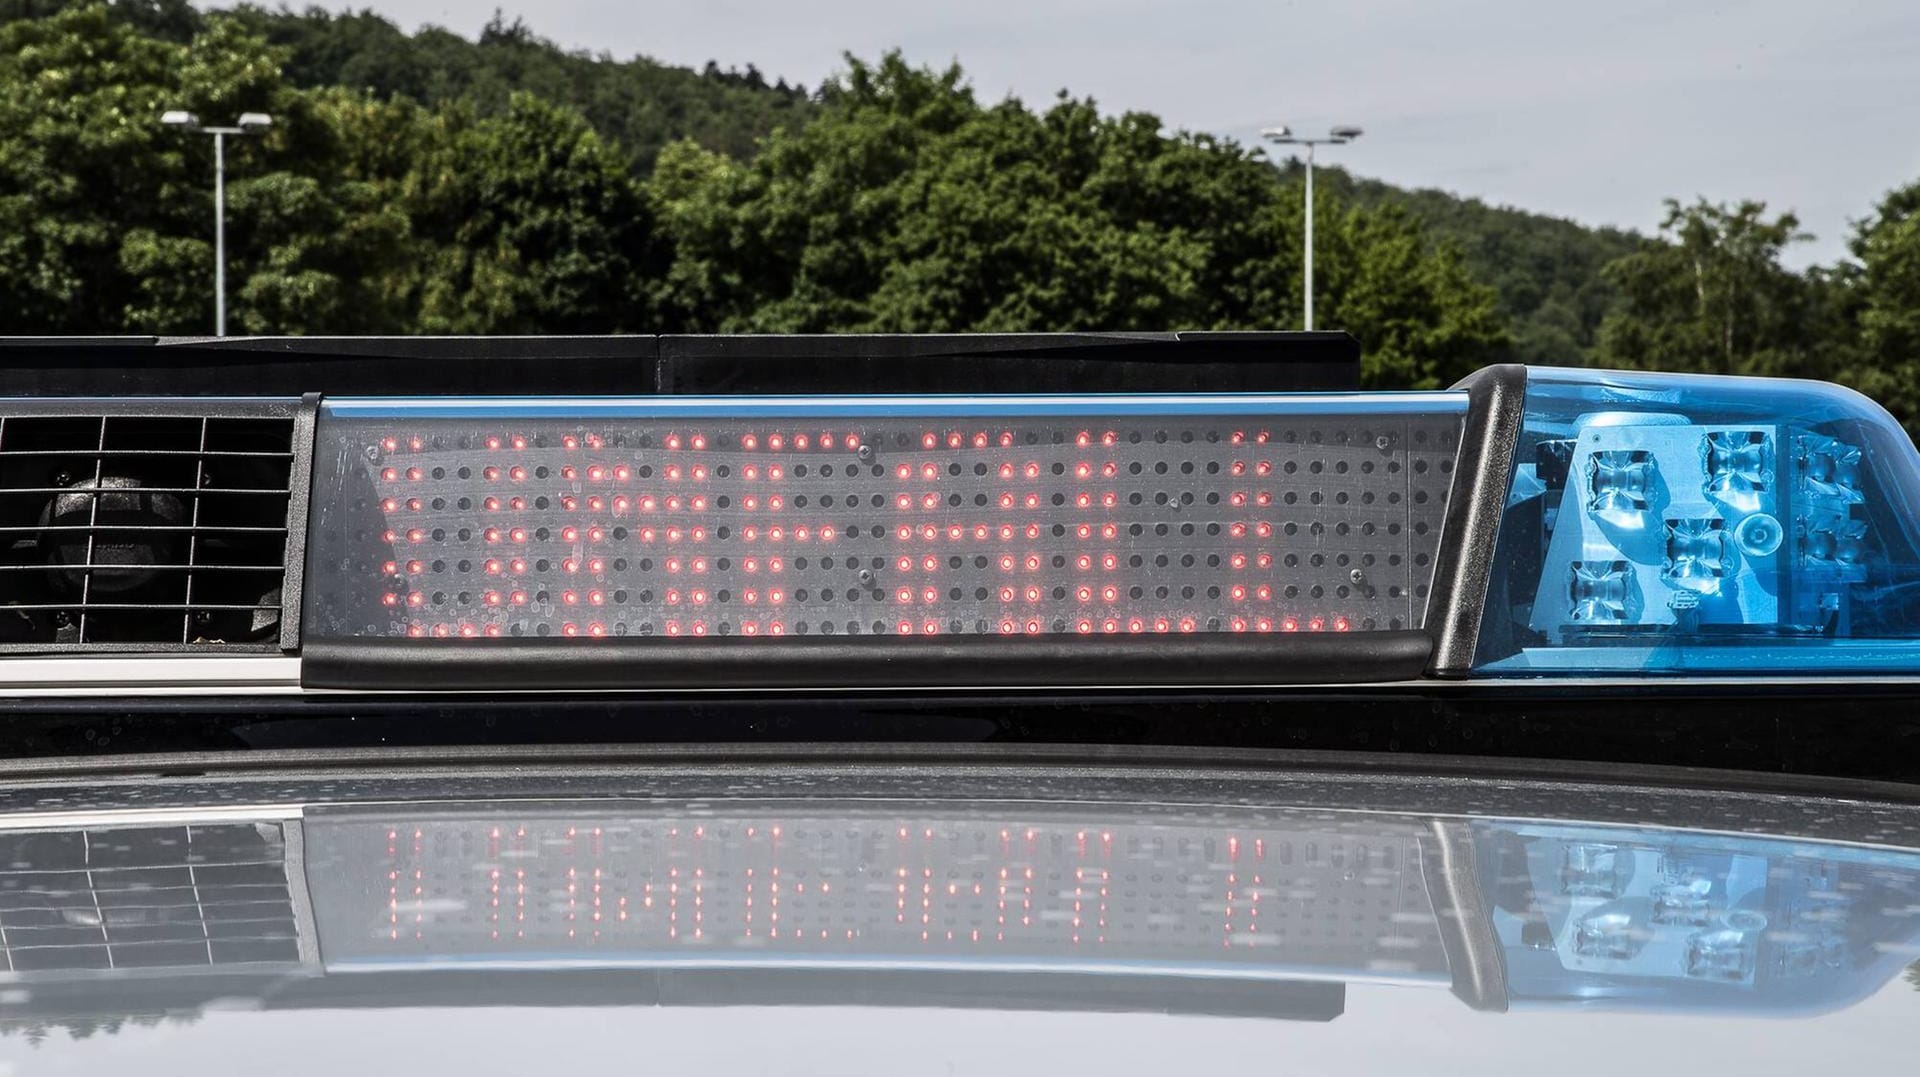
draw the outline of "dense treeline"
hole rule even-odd
[[[256,109],[276,116],[273,130],[229,146],[229,291],[233,329],[250,333],[461,333],[669,331],[949,331],[1281,327],[1297,324],[1302,214],[1297,169],[1209,136],[1166,132],[1150,114],[1107,115],[1066,94],[1043,109],[976,99],[958,70],[917,70],[895,55],[861,64],[811,93],[754,71],[699,71],[562,51],[496,16],[475,42],[435,28],[408,35],[377,16],[249,8],[202,14],[181,0],[0,0],[0,333],[203,332],[210,319],[212,263],[208,141],[158,126],[161,109],[186,107],[213,121]],[[1319,320],[1361,337],[1372,384],[1435,386],[1495,359],[1830,376],[1868,388],[1910,421],[1919,412],[1920,184],[1892,194],[1857,227],[1847,262],[1798,274],[1780,263],[1798,225],[1760,206],[1673,205],[1659,238],[1588,228],[1430,191],[1407,192],[1330,169],[1316,209]]]

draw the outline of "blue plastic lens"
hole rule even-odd
[[[1620,673],[1864,672],[1920,670],[1920,453],[1894,419],[1867,398],[1836,385],[1792,380],[1530,369],[1525,414],[1478,645],[1477,671],[1513,674]],[[1700,960],[1719,962],[1725,957],[1708,945]],[[1594,926],[1595,946],[1606,939],[1605,925]]]

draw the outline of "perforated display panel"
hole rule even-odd
[[[308,598],[309,632],[322,638],[504,638],[1111,635],[1393,631],[1421,626],[1465,397],[1439,394],[1032,398],[751,398],[630,401],[420,403],[330,402],[320,420]]]

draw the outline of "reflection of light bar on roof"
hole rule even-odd
[[[1446,985],[1477,1010],[1568,1003],[1626,1009],[1707,1009],[1754,1015],[1818,1012],[1850,1004],[1895,977],[1916,940],[1904,911],[1920,905],[1920,856],[1838,844],[1521,819],[1475,820],[1273,809],[1232,817],[1129,805],[1004,815],[874,802],[739,806],[523,804],[308,808],[301,822],[96,828],[93,858],[75,861],[82,830],[9,833],[9,871],[0,881],[0,927],[37,1013],[197,1006],[214,997],[264,995],[273,1007],[578,1003],[587,985],[608,1005],[784,1004],[981,1005],[1020,1009],[1168,1009],[1197,1012],[1327,1020],[1341,1012],[1343,983]],[[190,871],[205,910],[170,900],[161,873]],[[148,937],[159,928],[205,933],[191,952]],[[273,943],[234,951],[206,947],[241,936]],[[91,933],[69,941],[35,933],[39,924]],[[93,866],[93,888],[69,877],[77,863]],[[243,895],[227,865],[261,881]],[[109,950],[123,975],[100,981]]]

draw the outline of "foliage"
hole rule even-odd
[[[987,107],[976,101],[957,67],[929,72],[891,53],[872,66],[850,58],[847,77],[823,88],[821,114],[799,132],[775,132],[757,158],[738,164],[686,143],[664,153],[651,187],[662,230],[677,252],[668,288],[678,319],[699,330],[726,332],[920,332],[1268,328],[1294,319],[1299,291],[1299,200],[1258,157],[1207,136],[1163,134],[1158,119],[1141,113],[1104,118],[1092,102],[1063,96],[1042,113],[1010,99]],[[1436,385],[1472,367],[1472,357],[1503,340],[1489,291],[1472,283],[1451,251],[1433,249],[1410,216],[1390,210],[1347,209],[1325,200],[1317,207],[1327,236],[1322,289],[1326,326],[1349,327],[1371,342],[1369,378],[1384,383]]]
[[[1595,361],[1600,325],[1618,294],[1601,270],[1609,263],[1649,246],[1644,236],[1611,228],[1591,228],[1569,221],[1431,189],[1402,189],[1379,181],[1355,177],[1336,167],[1316,169],[1316,186],[1362,206],[1399,205],[1415,217],[1432,238],[1454,245],[1471,276],[1495,288],[1499,312],[1508,322],[1513,339],[1510,361],[1549,365],[1587,365]],[[1301,166],[1295,160],[1287,165],[1290,174]]]
[[[162,108],[187,108],[214,122],[254,109],[276,117],[271,131],[228,140],[228,286],[233,330],[250,333],[936,332],[1274,328],[1298,324],[1302,211],[1299,168],[1205,135],[1169,133],[1149,114],[1101,115],[1094,102],[1063,95],[1042,109],[976,99],[959,69],[919,70],[895,54],[849,68],[813,95],[755,70],[689,70],[563,51],[496,15],[473,42],[434,27],[409,35],[378,16],[250,7],[204,13],[183,0],[0,0],[0,333],[199,333],[212,322],[210,140],[157,124]],[[1920,422],[1920,182],[1891,192],[1855,230],[1846,262],[1796,273],[1781,263],[1799,225],[1758,202],[1671,204],[1658,238],[1578,225],[1433,191],[1403,191],[1331,168],[1321,172],[1315,219],[1318,320],[1362,339],[1368,385],[1433,387],[1498,359],[1833,378],[1864,389],[1909,423]]]

